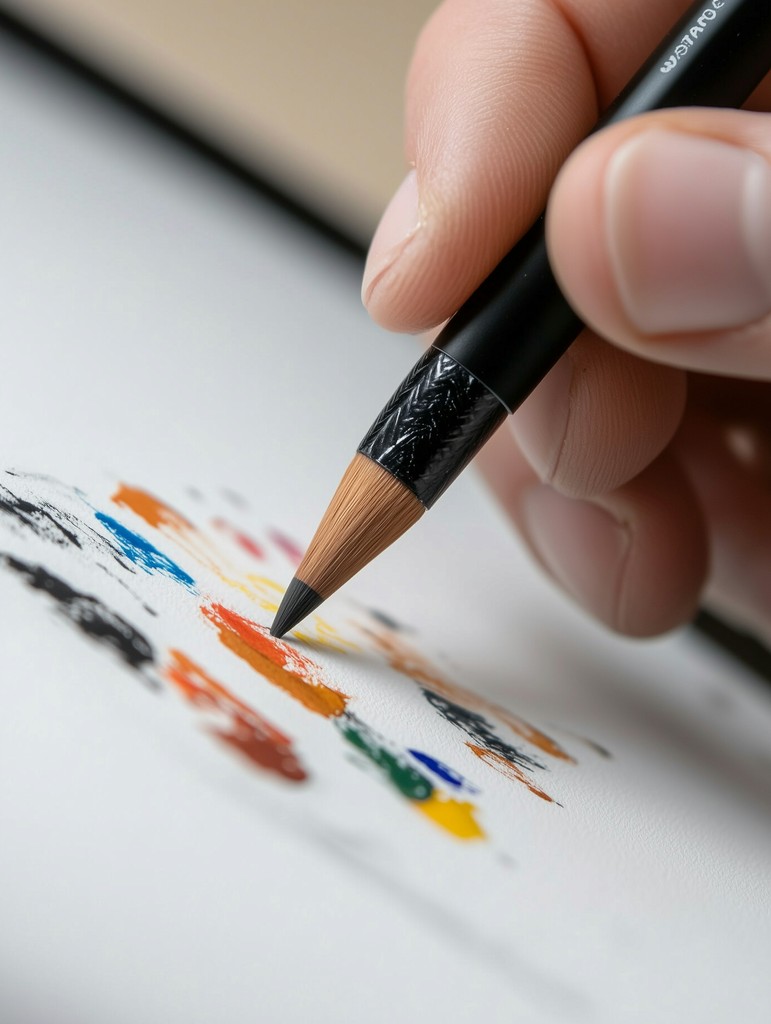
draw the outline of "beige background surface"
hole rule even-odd
[[[381,5],[352,0],[28,0],[1,0],[0,5],[23,16],[153,99],[204,130],[206,134],[324,212],[363,241],[369,237],[382,208],[404,173],[402,150],[402,86],[416,36],[438,0],[393,0]]]

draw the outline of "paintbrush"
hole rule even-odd
[[[511,412],[515,411],[580,333],[583,325],[560,291],[548,262],[543,214],[448,323],[391,398],[359,446],[282,601],[270,632],[281,637],[408,529],[428,510]],[[724,107],[741,106],[768,72],[771,55],[771,6],[768,0],[700,0],[683,16],[605,114],[594,130],[654,109],[692,105]],[[517,345],[503,343],[514,334]]]

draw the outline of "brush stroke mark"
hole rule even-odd
[[[544,765],[533,757],[501,739],[494,731],[490,723],[480,714],[451,701],[447,698],[423,687],[422,692],[426,699],[448,723],[464,732],[479,746],[500,756],[510,764],[530,771],[536,768],[545,769]]]
[[[381,777],[416,809],[436,825],[459,839],[473,839],[484,838],[484,833],[475,818],[476,808],[469,802],[455,800],[436,790],[430,780],[410,764],[405,752],[393,748],[369,726],[352,713],[347,713],[335,721],[344,739],[376,767]]]
[[[249,503],[245,498],[233,490],[228,488],[224,488],[221,493],[225,499],[238,509],[246,511],[249,509]]]
[[[112,498],[113,502],[122,507],[128,508],[150,525],[162,531],[167,530],[174,534],[189,532],[197,532],[195,526],[184,516],[148,492],[136,487],[121,483]]]
[[[343,636],[337,628],[315,613],[311,619],[311,632],[306,632],[300,628],[295,628],[292,633],[296,641],[311,648],[331,650],[340,653],[346,653],[360,650],[357,645]]]
[[[17,496],[0,484],[0,513],[10,517],[14,524],[30,531],[38,537],[61,547],[73,546],[82,549],[82,544],[76,533],[61,522],[53,515],[51,506],[44,502],[37,504]]]
[[[304,782],[309,775],[294,751],[292,740],[256,711],[215,680],[200,666],[180,651],[173,649],[169,651],[170,662],[164,667],[164,674],[188,702],[201,711],[221,713],[227,719],[224,725],[207,727],[209,734],[248,760],[253,766],[293,783]]]
[[[464,704],[483,714],[489,714],[495,716],[521,738],[554,758],[575,763],[575,759],[569,754],[552,738],[518,716],[447,680],[431,663],[428,659],[408,644],[400,637],[382,629],[376,631],[361,627],[379,651],[385,656],[390,667],[456,704]]]
[[[300,545],[286,535],[276,529],[272,529],[268,531],[269,539],[286,557],[294,567],[298,567],[304,556],[304,552]]]
[[[195,580],[171,559],[140,535],[132,531],[109,515],[97,511],[94,516],[112,535],[126,557],[134,564],[149,574],[161,574],[185,586],[191,591],[195,591]]]
[[[410,632],[409,628],[396,621],[391,615],[386,613],[379,609],[369,607],[365,610],[377,624],[394,633]]]
[[[127,508],[149,525],[171,539],[197,563],[215,574],[221,581],[239,591],[251,599],[255,597],[254,587],[238,578],[238,570],[214,543],[183,515],[167,504],[148,492],[121,482],[112,497],[112,501],[120,507]]]
[[[157,683],[141,671],[156,660],[153,647],[143,634],[95,596],[79,592],[41,566],[24,562],[8,554],[1,554],[0,558],[7,568],[19,575],[30,588],[43,592],[55,601],[58,611],[83,634],[94,641],[112,649],[126,665],[141,672],[150,685],[157,687]]]
[[[434,791],[433,783],[411,765],[405,756],[388,750],[374,731],[355,715],[348,713],[337,720],[337,724],[344,739],[353,746],[377,767],[382,777],[403,796],[412,801],[422,801],[428,799]]]
[[[522,770],[499,753],[467,742],[468,749],[483,762],[492,767],[507,779],[521,783],[527,787],[533,794],[550,803],[558,803],[554,799],[536,785]]]
[[[613,755],[608,749],[598,742],[570,729],[551,723],[552,727],[582,743],[597,754],[604,759],[613,759]]]
[[[28,532],[42,540],[63,548],[73,547],[81,551],[92,550],[113,560],[124,570],[132,574],[136,571],[125,561],[119,548],[78,517],[46,501],[37,499],[22,498],[0,484],[0,515],[6,516],[12,526]]]
[[[349,699],[345,694],[327,685],[323,680],[320,668],[313,662],[288,645],[271,637],[267,629],[216,603],[202,607],[201,612],[217,629],[220,642],[270,682],[281,689],[311,712],[332,719],[344,713]]]
[[[210,522],[214,529],[229,536],[236,544],[240,548],[252,557],[260,561],[265,561],[265,554],[262,548],[248,535],[237,528],[227,520],[221,517],[217,517]]]
[[[246,577],[248,588],[242,586],[238,587],[253,600],[257,602],[262,609],[273,615],[277,612],[286,588],[270,578],[250,573]]]
[[[430,771],[444,782],[457,789],[465,789],[471,792],[478,792],[478,789],[468,782],[461,774],[451,767],[427,754],[415,749],[410,749],[409,753]]]
[[[427,800],[415,805],[416,809],[434,823],[457,838],[465,840],[480,839],[486,838],[486,834],[477,821],[475,815],[477,808],[468,801],[459,801],[446,796],[439,791],[434,791],[431,797]]]

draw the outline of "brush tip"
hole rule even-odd
[[[295,576],[290,583],[286,591],[270,629],[270,634],[278,638],[282,637],[323,602],[322,596]]]

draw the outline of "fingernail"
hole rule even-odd
[[[535,485],[522,495],[520,507],[524,532],[544,566],[572,597],[602,621],[612,626],[617,625],[624,569],[631,540],[630,528],[620,523],[606,510],[589,502],[567,498],[545,485]]]
[[[364,271],[362,286],[362,300],[366,306],[374,289],[387,270],[392,266],[407,243],[415,233],[419,225],[419,211],[416,173],[413,168],[406,176],[390,201],[383,214],[371,243]]]
[[[639,332],[651,334],[723,329],[751,322],[771,312],[771,168],[757,153],[712,139],[664,130],[651,130],[634,137],[619,149],[609,163],[605,183],[605,219],[612,270],[626,314]]]

